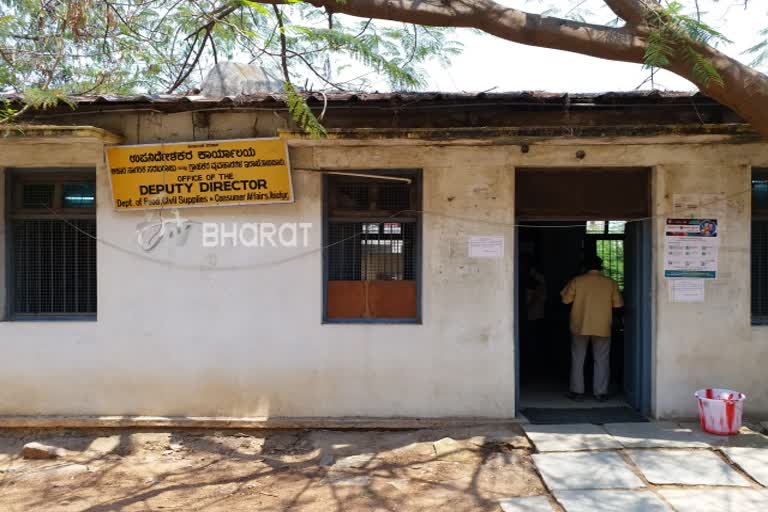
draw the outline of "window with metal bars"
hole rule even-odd
[[[586,232],[592,243],[594,243],[594,253],[603,260],[603,273],[618,283],[620,289],[623,291],[624,287],[624,237],[626,221],[608,221],[601,220],[597,221],[587,221],[586,226]]]
[[[754,169],[752,176],[752,215],[751,248],[751,305],[752,323],[757,324],[768,324],[768,169]]]
[[[324,257],[325,273],[324,322],[360,321],[419,322],[420,204],[420,177],[418,172],[400,172],[370,173],[372,178],[331,175],[326,177]]]
[[[8,243],[10,268],[8,315],[9,319],[44,318],[93,317],[97,311],[96,264],[96,229],[95,172],[71,171],[22,170],[8,172]]]

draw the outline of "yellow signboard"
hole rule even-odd
[[[238,205],[293,202],[294,198],[286,144],[279,139],[246,139],[238,140],[108,147],[106,151],[115,208],[119,210]]]

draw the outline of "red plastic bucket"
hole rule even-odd
[[[705,432],[717,435],[737,435],[742,425],[743,406],[746,395],[736,391],[726,389],[710,388],[696,391],[694,395],[697,399],[701,426]]]

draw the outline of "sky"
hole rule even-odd
[[[560,92],[590,92],[635,90],[650,74],[638,64],[613,62],[566,52],[525,46],[466,30],[456,31],[455,38],[464,44],[464,53],[453,60],[449,69],[432,62],[427,66],[428,90],[477,92],[491,90],[495,92],[533,90]],[[768,26],[768,0],[751,0],[746,11],[741,0],[700,0],[706,21],[732,40],[733,44],[720,48],[726,53],[747,63],[752,59],[741,53],[760,41],[758,32]],[[688,91],[697,89],[693,84],[673,74],[662,71],[655,76],[655,89]],[[591,22],[604,23],[614,16],[600,0],[586,0],[582,6],[594,9],[586,19]],[[541,5],[531,0],[503,0],[499,3],[533,12],[541,12]],[[651,89],[651,83],[646,83],[641,89]],[[687,5],[693,5],[693,0],[682,0]]]

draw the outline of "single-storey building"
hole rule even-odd
[[[93,417],[111,417],[128,424],[143,417],[192,422],[263,421],[267,424],[319,425],[365,418],[370,424],[395,425],[402,419],[511,419],[528,403],[561,399],[566,390],[569,356],[567,309],[558,294],[588,253],[597,252],[623,290],[627,308],[614,326],[612,395],[643,414],[656,418],[695,417],[694,390],[719,386],[747,393],[746,414],[768,418],[768,200],[768,144],[730,110],[701,95],[637,92],[585,95],[530,93],[468,94],[313,94],[308,102],[328,130],[328,137],[310,138],[295,127],[282,96],[269,94],[218,98],[191,96],[93,96],[72,98],[75,105],[30,112],[0,140],[1,205],[0,242],[4,271],[0,273],[0,425],[95,424]],[[179,203],[151,210],[116,208],[106,150],[117,145],[188,143],[277,137],[287,145],[293,198],[272,204],[189,208]],[[669,226],[684,219],[716,229],[716,242],[687,260],[675,252]],[[533,273],[546,290],[544,317],[532,318],[525,296]],[[301,228],[290,243],[257,238],[254,224]]]

